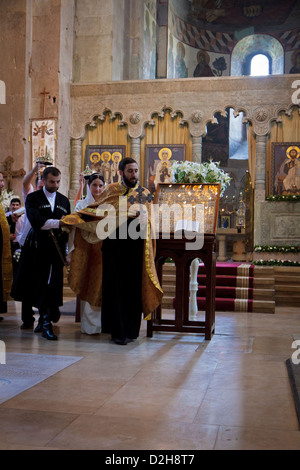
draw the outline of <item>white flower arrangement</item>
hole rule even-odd
[[[13,190],[11,191],[9,191],[5,188],[2,192],[0,196],[0,203],[2,206],[4,210],[4,212],[8,212],[9,210],[10,202],[13,197],[19,198],[19,196],[15,195]]]
[[[219,168],[220,162],[213,162],[213,161],[201,163],[193,162],[189,161],[181,162],[174,161],[171,168],[171,182],[176,183],[220,183],[220,195],[221,197],[224,193],[231,180],[230,176],[223,170]]]

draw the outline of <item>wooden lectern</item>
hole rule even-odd
[[[155,262],[159,280],[162,286],[162,268],[166,258],[173,258],[176,270],[175,311],[175,320],[163,318],[161,305],[154,311],[151,318],[147,323],[147,336],[152,337],[154,331],[178,332],[183,333],[204,333],[206,340],[210,340],[215,331],[215,296],[216,256],[215,252],[216,230],[220,188],[218,184],[187,185],[177,184],[160,184],[158,186],[154,202],[162,208],[161,217],[164,218],[166,211],[164,207],[165,202],[175,208],[172,222],[173,230],[176,225],[176,209],[173,205],[180,204],[177,208],[179,213],[179,207],[181,202],[192,204],[203,204],[203,214],[202,227],[204,235],[202,248],[187,249],[187,243],[191,243],[191,239],[184,236],[178,239],[172,231],[167,239],[161,231],[157,240]],[[206,304],[204,321],[197,321],[189,319],[189,296],[190,268],[192,261],[198,257],[204,264],[206,268]]]

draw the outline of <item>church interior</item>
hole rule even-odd
[[[139,165],[140,183],[154,195],[159,194],[159,183],[170,183],[167,172],[157,172],[165,149],[171,162],[216,163],[231,179],[216,206],[213,234],[214,244],[213,334],[156,327],[149,335],[149,321],[143,321],[139,339],[123,347],[112,343],[107,334],[89,335],[81,334],[78,300],[69,285],[66,271],[64,283],[64,301],[59,322],[54,326],[59,341],[49,342],[33,332],[21,329],[21,305],[12,299],[0,325],[0,450],[174,451],[225,450],[300,450],[300,419],[286,361],[296,356],[300,335],[300,26],[300,0],[81,0],[0,0],[0,167],[6,186],[0,197],[3,207],[13,195],[22,198],[22,180],[40,158],[61,170],[61,192],[68,197],[74,210],[81,173],[94,168],[103,172],[107,185],[118,180],[115,158],[133,157]],[[162,266],[163,299],[161,309],[169,324],[177,326],[176,264],[171,256]],[[195,319],[202,322],[208,305],[208,273],[200,258],[195,270]],[[182,302],[187,305],[192,296],[189,290]]]

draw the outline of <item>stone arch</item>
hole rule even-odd
[[[245,75],[244,71],[246,62],[254,55],[260,53],[267,55],[270,59],[271,63],[271,67],[270,74],[272,75],[284,73],[284,51],[280,42],[272,36],[265,34],[253,34],[255,35],[250,35],[243,38],[237,43],[232,52],[231,61],[231,76],[238,76]]]

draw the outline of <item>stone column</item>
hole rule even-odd
[[[217,260],[220,261],[224,261],[228,260],[228,257],[226,255],[226,235],[222,234],[219,234],[217,235],[219,247],[219,254]]]
[[[265,204],[265,200],[266,182],[265,178],[266,164],[266,141],[267,139],[266,135],[256,135],[256,167],[255,180],[254,203],[254,245],[260,245],[262,237],[261,228],[261,212],[263,204]]]
[[[140,169],[140,159],[141,145],[141,141],[140,137],[136,137],[138,138],[131,138],[131,157],[135,159]]]
[[[82,139],[80,138],[78,139],[71,139],[71,148],[72,152],[71,161],[71,175],[70,180],[69,199],[74,200],[77,192],[79,188],[79,176],[82,170],[81,165],[81,159]]]
[[[202,161],[202,136],[198,137],[192,136],[192,161],[194,162],[201,163]]]
[[[256,163],[255,186],[255,201],[260,202],[265,201],[266,179],[265,181],[266,165],[266,142],[267,138],[266,135],[256,135]]]

